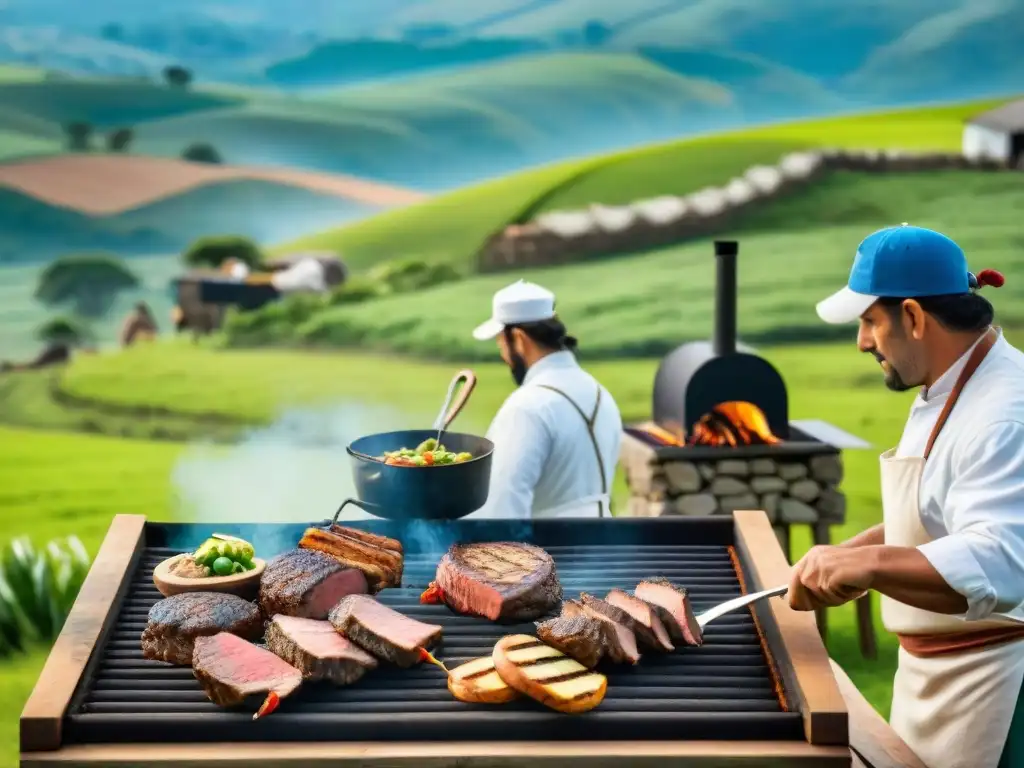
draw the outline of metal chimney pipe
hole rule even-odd
[[[714,322],[712,344],[713,352],[717,357],[736,353],[737,333],[737,265],[738,241],[721,241],[715,240],[714,245],[717,262],[716,271]]]

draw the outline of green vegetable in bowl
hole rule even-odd
[[[430,466],[460,463],[467,461],[473,458],[472,454],[468,452],[455,453],[447,450],[443,444],[438,444],[436,438],[429,438],[421,443],[416,449],[402,448],[395,451],[385,452],[382,457],[385,464],[401,466]]]
[[[216,534],[204,542],[195,552],[193,556],[196,564],[211,568],[216,575],[227,575],[251,570],[255,567],[252,561],[255,554],[253,546],[249,543],[239,538]],[[220,570],[216,564],[222,560],[228,565],[221,564]]]

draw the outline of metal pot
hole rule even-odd
[[[461,518],[481,508],[488,498],[494,444],[485,438],[463,433],[444,432],[464,406],[476,383],[476,378],[472,371],[464,370],[456,374],[449,389],[445,403],[433,429],[408,430],[369,435],[353,441],[346,449],[353,461],[353,473],[358,499],[346,499],[335,514],[335,522],[344,506],[352,504],[378,517],[396,520],[448,520]],[[388,451],[415,447],[427,439],[438,436],[439,431],[443,433],[440,440],[449,451],[471,453],[473,458],[462,463],[424,467],[388,465],[378,458]],[[466,382],[456,398],[452,399],[460,379]]]

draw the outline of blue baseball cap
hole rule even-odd
[[[817,314],[827,323],[840,324],[854,322],[880,297],[905,298],[969,293],[971,287],[966,257],[960,246],[947,236],[929,229],[905,224],[876,231],[860,242],[846,287],[817,304]]]

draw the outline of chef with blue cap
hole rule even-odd
[[[619,409],[611,394],[579,364],[574,354],[577,344],[555,312],[555,295],[539,285],[520,280],[498,291],[493,297],[492,317],[473,330],[474,338],[481,341],[496,339],[499,352],[518,388],[505,400],[486,435],[495,444],[487,505],[472,516],[530,519],[610,516],[610,490],[618,459],[623,429]]]
[[[970,273],[964,251],[951,239],[933,230],[905,225],[876,231],[859,244],[847,286],[817,305],[818,314],[827,323],[859,323],[858,349],[876,359],[889,390],[918,390],[898,446],[881,455],[882,523],[838,546],[815,547],[793,567],[789,596],[790,606],[801,611],[845,603],[872,589],[880,592],[884,625],[900,642],[890,724],[930,768],[1024,768],[1024,435],[1024,356],[993,325],[994,309],[978,290],[1003,285],[1003,276],[991,270]]]

